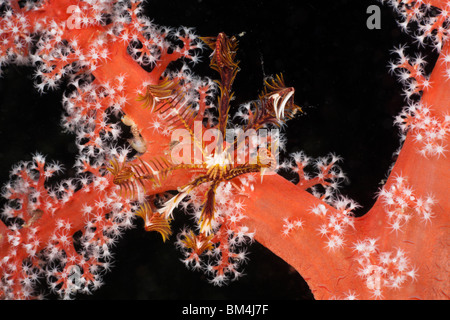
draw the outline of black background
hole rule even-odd
[[[232,35],[245,34],[239,41],[238,57],[241,69],[235,82],[235,106],[256,98],[262,87],[263,77],[283,73],[287,85],[295,87],[295,102],[304,108],[305,114],[290,122],[287,130],[288,152],[303,150],[310,156],[317,157],[333,152],[345,158],[341,166],[349,178],[349,183],[343,186],[342,193],[354,199],[364,207],[357,214],[365,213],[375,201],[374,196],[394,159],[393,154],[399,146],[398,129],[393,126],[393,118],[405,104],[401,92],[401,87],[393,76],[388,74],[387,64],[393,57],[390,53],[394,46],[409,42],[410,38],[397,27],[393,10],[375,1],[355,0],[319,1],[315,0],[277,1],[250,0],[240,1],[194,0],[152,1],[146,3],[146,13],[157,24],[176,27],[183,26],[194,27],[200,36],[216,36],[220,31]],[[174,237],[164,244],[159,235],[145,232],[138,221],[138,227],[126,233],[115,249],[114,269],[105,276],[105,285],[91,296],[78,296],[82,299],[313,299],[308,287],[297,272],[265,248],[256,243],[250,246],[250,261],[244,266],[246,276],[223,287],[216,287],[208,283],[203,274],[187,270],[180,260],[181,255],[173,245]],[[10,66],[6,68],[0,82],[0,183],[6,183],[11,166],[21,160],[29,160],[32,153],[37,151],[47,155],[47,159],[58,160],[70,169],[76,152],[72,136],[60,133],[61,97],[63,90],[56,90],[41,96],[34,90],[31,69]],[[381,30],[369,30],[366,25],[368,5],[377,4],[381,9]],[[208,69],[209,52],[205,52],[202,63],[194,69],[200,74],[215,77],[215,73]],[[174,228],[182,226],[185,221],[175,222]]]

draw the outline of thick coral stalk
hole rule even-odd
[[[381,296],[386,299],[448,299],[450,281],[449,277],[448,262],[450,222],[448,216],[450,208],[450,200],[448,196],[448,181],[450,181],[450,163],[446,157],[426,158],[419,153],[420,144],[409,133],[384,189],[388,189],[395,184],[399,176],[407,177],[407,182],[416,195],[433,195],[435,203],[433,207],[433,217],[428,221],[422,217],[414,216],[401,231],[395,231],[389,224],[386,205],[380,196],[374,205],[364,216],[355,219],[354,228],[345,236],[346,246],[342,249],[334,251],[327,249],[316,228],[322,223],[321,218],[310,212],[313,207],[323,206],[330,212],[336,210],[302,189],[278,176],[270,176],[265,178],[262,184],[256,184],[252,197],[242,199],[247,209],[248,225],[259,231],[254,235],[257,240],[290,264],[304,277],[317,299],[344,298],[351,294],[356,293],[358,299],[369,299],[374,298],[373,292],[367,286],[364,279],[357,274],[357,257],[356,244],[364,239],[376,239],[378,253],[400,249],[403,250],[417,269],[416,277],[400,288],[388,288]],[[430,106],[434,116],[441,118],[448,117],[450,101],[450,87],[445,75],[445,65],[444,58],[448,49],[447,43],[430,78],[434,87],[423,95],[421,103]],[[302,219],[302,229],[287,236],[282,236],[283,218]],[[449,141],[448,134],[445,143]]]

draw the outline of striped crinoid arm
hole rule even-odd
[[[139,96],[137,100],[143,102],[143,108],[150,108],[151,112],[159,114],[161,119],[164,120],[164,125],[171,130],[182,128],[190,131],[194,124],[195,119],[199,120],[195,116],[197,113],[190,100],[186,97],[189,85],[182,85],[177,78],[169,79],[168,77],[164,77],[159,84],[153,85],[147,85],[145,89],[145,93]]]
[[[142,160],[139,156],[134,159],[129,161],[120,161],[114,157],[109,163],[111,165],[107,167],[107,171],[113,175],[113,183],[120,188],[121,196],[133,199],[142,198],[147,192],[149,188],[160,187],[163,185],[164,181],[173,171],[182,169],[204,171],[204,165],[174,164],[165,157],[156,157],[146,161]]]
[[[114,157],[110,162],[110,166],[106,168],[113,176],[113,183],[118,186],[122,197],[130,198],[134,199],[140,197],[144,194],[146,189],[145,184],[147,181],[155,185],[160,185],[160,175],[158,170],[163,166],[160,161],[156,162],[152,162],[154,166],[154,169],[149,164],[138,157],[134,162],[130,161],[123,161],[121,162]]]
[[[144,220],[144,227],[146,231],[155,231],[160,233],[162,237],[164,242],[169,238],[172,233],[170,223],[171,219],[167,217],[163,214],[157,212],[155,207],[152,201],[154,199],[151,199],[144,202],[139,208],[136,212],[136,215],[140,217]]]
[[[228,37],[225,33],[221,33],[216,37],[205,37],[201,38],[213,51],[210,63],[210,67],[215,70],[220,74],[221,81],[219,83],[220,94],[218,98],[218,128],[223,135],[225,135],[226,127],[228,122],[230,107],[230,102],[233,97],[232,86],[239,68],[239,61],[235,61],[238,45],[238,41],[236,37]]]
[[[293,87],[286,87],[282,73],[273,78],[267,79],[264,84],[264,90],[260,97],[261,100],[267,100],[273,108],[268,108],[270,114],[276,117],[279,122],[288,120],[293,118],[298,112],[302,112],[301,107],[295,104],[293,99],[295,91]]]
[[[133,184],[131,183],[133,176],[134,178],[134,173],[130,165],[129,167],[126,162],[120,162],[115,158],[109,161],[111,166],[107,167],[107,169],[113,176],[113,183],[119,186],[121,190],[122,195],[134,194],[135,189]]]
[[[177,81],[164,77],[158,84],[152,85],[147,85],[145,89],[145,93],[138,96],[137,101],[143,102],[143,108],[149,108],[153,111],[160,109],[166,106],[170,105],[182,97],[181,87]]]
[[[284,124],[288,120],[294,118],[297,114],[302,112],[302,109],[294,103],[294,93],[295,91],[293,87],[286,87],[284,80],[282,75],[277,75],[273,78],[266,79],[264,85],[264,89],[259,96],[259,99],[249,104],[246,113],[248,113],[248,121],[246,126],[246,130],[253,129],[257,130],[269,124],[279,127]]]

